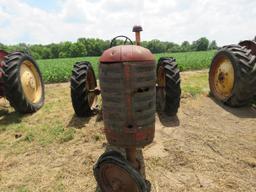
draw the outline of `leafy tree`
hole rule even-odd
[[[74,43],[72,44],[71,45],[69,50],[70,52],[70,57],[77,57],[86,56],[82,54],[84,53],[84,48],[83,44],[79,43]]]
[[[203,37],[199,39],[198,40],[193,42],[192,45],[192,50],[197,51],[204,51],[208,50],[209,44],[209,40],[207,38]]]
[[[181,48],[180,48],[182,52],[187,52],[191,50],[191,46],[189,42],[188,41],[184,41],[181,46]]]
[[[42,59],[49,59],[51,55],[50,50],[49,48],[45,47],[42,49]]]
[[[0,50],[3,50],[8,51],[8,47],[5,45],[1,43],[0,44]]]
[[[178,44],[170,42],[167,42],[166,45],[166,52],[180,52],[180,46]]]
[[[210,43],[209,48],[209,50],[214,50],[218,48],[217,44],[215,40],[214,40]]]
[[[162,42],[161,44],[161,41],[154,39],[156,40],[153,40],[149,41],[147,47],[150,51],[154,53],[158,53],[165,52],[166,50],[166,44],[165,46]]]
[[[59,58],[59,54],[60,50],[59,51],[60,46],[57,44],[52,44],[49,46],[50,52],[50,57],[53,58]]]
[[[65,41],[67,42],[62,42],[59,44],[60,48],[59,57],[64,58],[72,57],[71,56],[70,51],[69,51],[72,44],[71,42]]]

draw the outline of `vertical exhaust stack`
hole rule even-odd
[[[135,32],[136,45],[140,46],[141,44],[141,37],[140,32],[144,30],[143,29],[141,26],[137,25],[136,24],[133,28],[133,32]]]

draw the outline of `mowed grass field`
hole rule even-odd
[[[88,61],[92,64],[95,71],[96,75],[98,75],[98,57],[81,57],[77,58],[55,59],[41,60],[37,61],[40,67],[45,83],[52,83],[65,82],[69,80],[73,66],[75,62],[84,61]],[[204,51],[200,52],[196,52],[174,53],[168,53],[156,54],[157,61],[160,57],[172,57],[176,58],[178,64],[181,71],[193,70],[206,69],[208,68],[213,57],[216,51]]]

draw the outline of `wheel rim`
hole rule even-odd
[[[86,86],[87,90],[89,90],[88,94],[87,98],[88,96],[88,103],[91,110],[95,109],[97,107],[98,101],[98,97],[94,90],[97,86],[95,81],[95,77],[93,71],[89,69],[87,75],[87,81]]]
[[[121,167],[111,163],[104,163],[100,168],[100,178],[99,180],[102,188],[107,192],[141,192],[138,185],[133,178],[128,172]]]
[[[234,68],[231,61],[228,57],[224,56],[221,56],[216,59],[215,60],[212,66],[212,68],[210,74],[210,80],[211,90],[215,96],[216,96],[222,100],[226,100],[227,99],[232,95],[232,91],[234,86],[235,78]]]
[[[157,102],[157,106],[159,109],[160,110],[164,110],[165,105],[166,89],[165,91],[166,84],[166,80],[165,76],[166,76],[164,68],[164,66],[159,66],[158,70],[157,71],[157,99],[158,97]]]
[[[39,102],[42,96],[42,86],[40,77],[38,72],[34,65],[31,61],[28,60],[24,60],[20,67],[20,78],[23,91],[26,97],[31,103],[35,103]]]

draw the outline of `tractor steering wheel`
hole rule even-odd
[[[117,36],[111,40],[110,48],[114,46],[116,42],[116,40],[120,38],[124,38],[125,40],[123,44],[124,45],[128,44],[127,43],[128,40],[130,44],[133,45],[133,42],[132,41],[129,37],[121,35],[119,36]]]

